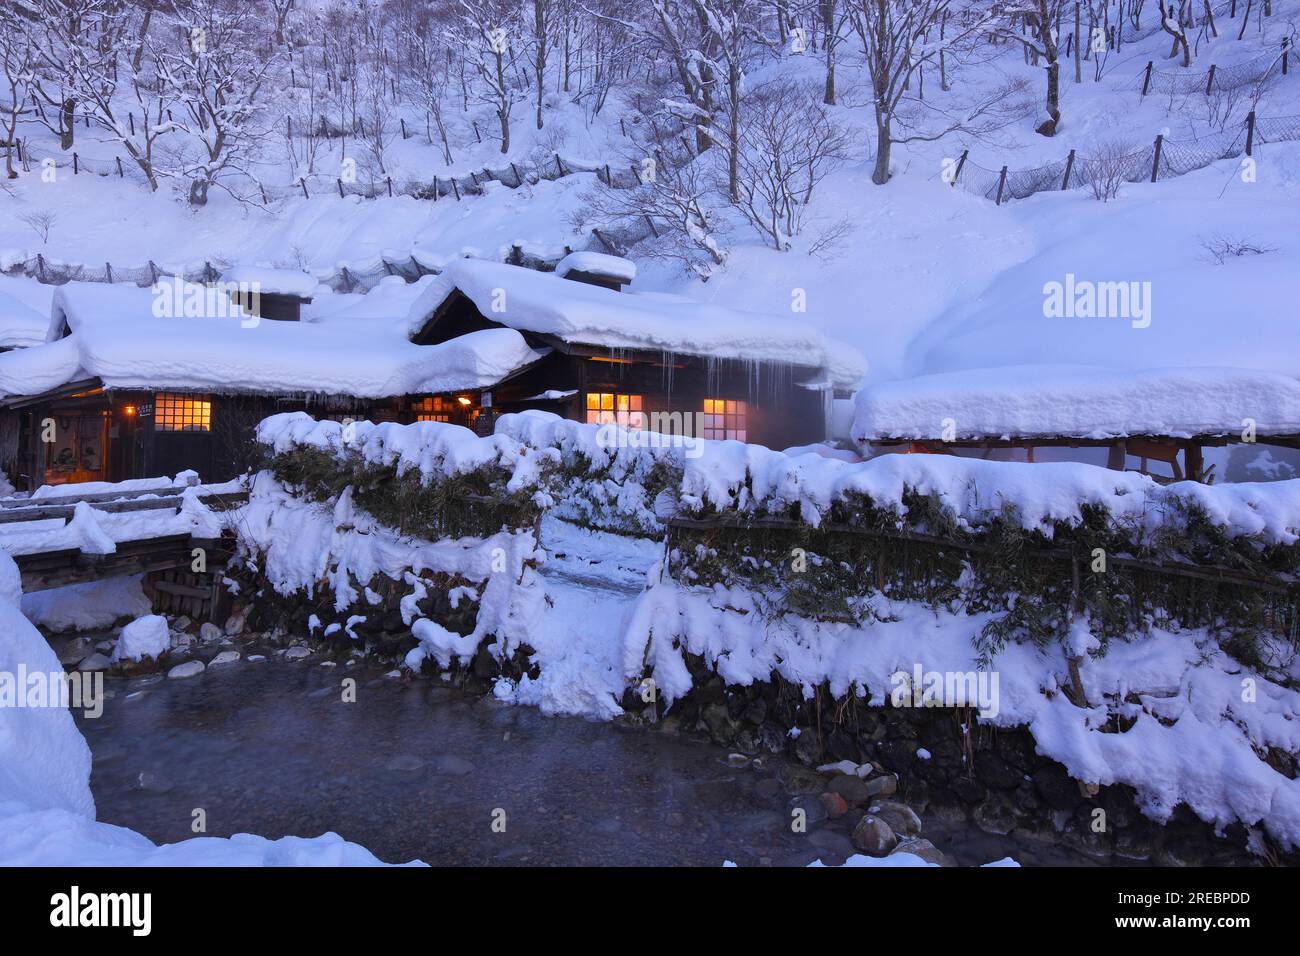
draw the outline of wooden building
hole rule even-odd
[[[127,286],[67,286],[55,291],[45,343],[0,355],[0,466],[20,490],[64,482],[115,481],[195,470],[206,481],[224,481],[254,464],[253,429],[268,414],[301,410],[318,417],[396,422],[443,421],[490,433],[498,414],[536,408],[579,421],[658,429],[694,437],[755,442],[778,448],[826,440],[832,399],[846,390],[860,371],[850,359],[832,370],[826,341],[797,323],[700,304],[682,297],[619,292],[634,270],[628,261],[579,253],[576,262],[553,274],[478,260],[456,260],[441,273],[408,285],[394,276],[365,295],[307,294],[308,285],[254,270],[262,285],[260,308],[214,317],[201,314],[159,315],[159,293]],[[180,292],[162,312],[176,313]]]

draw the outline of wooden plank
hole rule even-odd
[[[155,590],[163,594],[205,599],[209,598],[211,593],[211,587],[200,587],[178,583],[164,579],[154,582],[153,586]]]
[[[59,519],[70,520],[75,514],[75,504],[0,509],[0,524],[12,524],[21,522]],[[93,509],[110,513],[123,513],[181,508],[184,499],[180,496],[105,502],[87,502]],[[227,510],[248,500],[247,491],[216,495],[199,495],[199,501],[210,507],[217,506],[214,510]]]

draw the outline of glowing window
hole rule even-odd
[[[718,399],[704,399],[702,437],[715,440],[730,439],[741,441],[747,441],[747,404],[742,401]]]
[[[441,396],[432,396],[419,399],[412,400],[410,404],[411,410],[416,413],[416,421],[450,422],[451,404],[450,399],[445,399]]]
[[[616,423],[626,427],[642,428],[644,424],[643,415],[643,396],[620,393],[609,393],[587,392],[586,397],[586,421],[590,424]]]
[[[184,395],[159,393],[155,398],[155,427],[157,431],[211,431],[211,402]]]

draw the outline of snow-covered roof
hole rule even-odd
[[[222,283],[236,283],[247,286],[261,294],[276,294],[292,296],[300,298],[312,298],[319,283],[314,277],[298,270],[269,268],[245,265],[239,265],[227,269],[221,276]]]
[[[1275,372],[1209,367],[1167,368],[1131,371],[1086,366],[1040,365],[980,369],[934,374],[864,386],[856,395],[852,437],[859,441],[898,439],[942,439],[946,433],[956,440],[1061,437],[1097,440],[1134,435],[1181,437],[1240,434],[1252,420],[1258,434],[1300,434],[1300,380]]]
[[[581,251],[568,254],[556,266],[555,271],[558,276],[565,277],[571,272],[581,272],[596,276],[613,279],[623,283],[629,283],[636,277],[637,271],[635,263],[625,258],[591,251]]]
[[[152,315],[154,297],[150,290],[118,285],[88,285],[77,288],[61,287],[54,294],[49,335],[61,335],[66,323],[69,334],[34,348],[0,355],[0,391],[4,396],[37,394],[81,378],[99,378],[105,387],[275,393],[321,393],[370,398],[486,387],[541,357],[512,329],[487,329],[434,347],[411,344],[399,322],[292,323],[265,321],[246,323],[239,318],[160,318]]]
[[[827,369],[837,383],[854,384],[865,370],[865,361],[852,349],[832,343],[796,315],[788,318],[734,310],[672,294],[620,292],[516,266],[479,260],[463,259],[449,263],[440,276],[411,306],[407,326],[414,331],[422,327],[455,289],[468,297],[485,317],[514,329],[552,335],[565,342],[617,349],[640,349],[723,358],[784,363]]]
[[[43,315],[0,289],[0,348],[24,348],[44,341],[47,321]]]

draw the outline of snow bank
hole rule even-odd
[[[31,623],[52,632],[97,630],[107,628],[123,617],[140,617],[150,613],[151,603],[143,592],[141,575],[116,577],[23,594],[21,607],[23,613]]]
[[[0,289],[0,348],[23,348],[44,342],[47,323],[46,317]]]
[[[89,786],[91,755],[68,710],[62,707],[0,706],[0,866],[189,866],[382,865],[369,851],[330,832],[312,839],[289,837],[273,840],[241,833],[228,839],[200,838],[159,846],[129,829],[97,822]],[[0,674],[16,675],[21,667],[28,673],[62,673],[62,666],[42,637],[17,609],[21,591],[19,571],[9,554],[0,553]]]
[[[1063,648],[1010,644],[995,656],[991,670],[999,675],[998,713],[984,719],[997,726],[1025,725],[1034,736],[1039,752],[1061,763],[1076,780],[1099,785],[1124,783],[1135,787],[1142,810],[1158,822],[1166,820],[1180,801],[1218,829],[1236,821],[1262,826],[1285,847],[1300,847],[1300,780],[1289,779],[1260,758],[1271,746],[1292,754],[1300,750],[1300,693],[1277,684],[1226,655],[1205,632],[1171,633],[1155,628],[1150,636],[1130,642],[1112,642],[1105,657],[1084,659],[1079,668],[1089,706],[1077,708],[1062,691],[1069,677]],[[825,681],[834,697],[868,695],[873,706],[884,706],[896,672],[974,673],[981,669],[971,642],[989,615],[952,613],[882,599],[879,610],[890,618],[863,627],[791,616],[768,617],[758,596],[739,588],[688,588],[652,573],[625,632],[624,670],[629,680],[641,678],[647,666],[663,701],[677,700],[692,688],[684,654],[701,655],[728,684],[748,685],[776,674],[802,687],[807,698]],[[1125,733],[1113,733],[1115,713],[1135,721]],[[1244,701],[1246,681],[1253,682],[1257,697]]]
[[[1053,437],[1103,439],[1133,435],[1157,435],[1184,438],[1241,433],[1250,421],[1260,436],[1300,433],[1300,379],[1274,372],[1223,368],[1167,368],[1133,371],[1080,366],[1035,365],[941,373],[870,385],[856,392],[852,437],[859,442],[887,439],[940,439],[949,428],[954,439]]]

